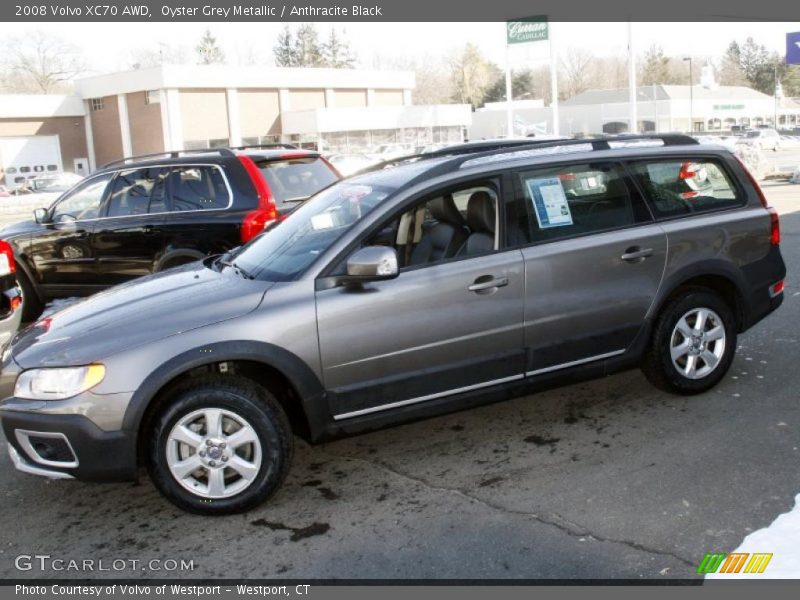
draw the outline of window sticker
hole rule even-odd
[[[526,179],[526,184],[532,200],[534,209],[540,229],[573,225],[573,221],[566,196],[559,177],[551,177],[539,179]]]

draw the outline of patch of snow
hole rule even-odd
[[[795,579],[800,578],[800,517],[800,493],[795,498],[795,507],[790,511],[780,515],[767,527],[756,531],[746,536],[740,546],[733,551],[737,553],[772,553],[773,557],[762,574],[747,574],[743,572],[730,574],[723,574],[719,573],[706,575],[706,579]]]

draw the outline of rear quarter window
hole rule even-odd
[[[185,166],[173,168],[168,176],[169,206],[171,212],[180,212],[204,210],[216,210],[228,208],[230,201],[230,194],[223,175],[218,167],[205,165]]]
[[[287,159],[259,162],[257,164],[269,187],[279,209],[284,205],[302,201],[334,183],[338,178],[328,165],[320,157],[303,157],[301,158]]]
[[[637,182],[650,203],[656,217],[661,219],[677,217],[737,207],[744,203],[744,196],[734,184],[732,178],[720,161],[707,158],[687,157],[678,159],[638,161],[629,165]]]

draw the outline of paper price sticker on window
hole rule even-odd
[[[572,225],[573,221],[568,202],[559,177],[537,179],[527,179],[526,183],[540,229]]]

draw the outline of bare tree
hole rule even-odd
[[[570,98],[589,89],[595,62],[593,55],[587,50],[575,48],[569,48],[562,56],[560,61],[561,71],[564,81],[563,87],[559,95],[566,99]]]
[[[71,80],[86,71],[86,64],[83,56],[78,48],[56,36],[38,30],[25,36],[8,39],[3,45],[2,52],[4,57],[2,67],[2,79],[7,91],[29,93],[51,93],[67,89]]]
[[[474,107],[482,105],[486,92],[494,81],[497,75],[498,68],[485,59],[477,46],[471,43],[467,43],[464,48],[452,56],[449,62],[451,76],[452,94],[453,99],[459,102],[470,104]]]

